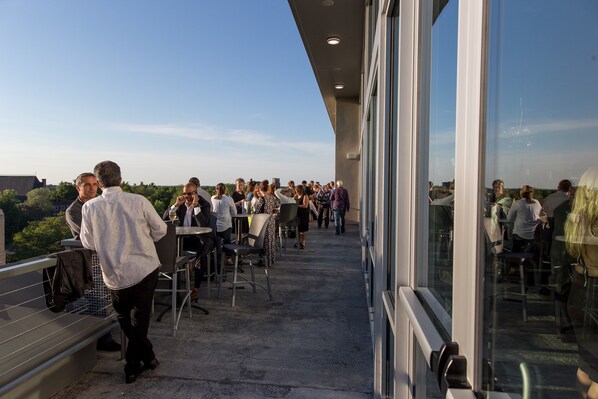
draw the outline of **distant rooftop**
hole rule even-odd
[[[46,179],[39,180],[36,176],[26,176],[0,176],[0,191],[8,189],[12,189],[16,191],[18,196],[23,199],[25,198],[27,193],[33,189],[46,186]]]

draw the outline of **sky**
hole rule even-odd
[[[182,184],[192,176],[199,177],[203,185],[233,182],[237,177],[263,179],[330,181],[334,179],[334,134],[309,61],[287,2],[280,0],[236,0],[218,1],[196,0],[159,1],[151,0],[0,0],[0,175],[35,175],[51,184],[73,180],[79,173],[93,170],[94,165],[103,160],[112,160],[120,165],[124,181],[131,183]]]
[[[537,188],[555,189],[560,179],[569,179],[576,185],[584,171],[598,164],[598,29],[595,21],[598,14],[598,3],[594,0],[578,0],[575,7],[564,7],[561,0],[496,1],[491,1],[487,87],[487,111],[485,128],[485,186],[490,187],[493,179],[503,179],[507,188],[521,187],[525,183]],[[432,34],[432,53],[430,115],[430,149],[429,180],[437,184],[454,179],[455,153],[457,23],[458,1],[449,1],[436,22]]]

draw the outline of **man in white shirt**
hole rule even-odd
[[[89,200],[83,205],[80,237],[83,247],[97,251],[105,284],[111,291],[112,302],[122,329],[129,340],[126,354],[125,383],[133,383],[144,370],[154,370],[159,364],[154,354],[152,344],[147,337],[153,296],[158,279],[158,267],[160,263],[154,243],[166,235],[166,226],[149,201],[141,195],[126,193],[119,187],[122,181],[120,169],[116,162],[104,161],[95,166],[94,171],[98,185],[103,191],[101,196]]]

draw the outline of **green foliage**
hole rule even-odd
[[[12,242],[12,238],[15,233],[22,229],[24,221],[22,209],[16,190],[8,189],[6,190],[0,191],[0,209],[3,211],[5,219],[5,235],[7,244]]]
[[[73,183],[67,182],[60,182],[60,184],[50,191],[50,199],[53,201],[73,201],[77,198],[78,194],[77,188]]]
[[[63,212],[57,216],[48,216],[53,210],[52,200],[66,200],[71,194],[73,199],[77,197],[76,188],[71,183],[62,182],[53,190],[42,188],[33,190],[27,194],[27,200],[21,205],[14,190],[7,190],[0,192],[0,208],[5,213],[7,238],[13,237],[12,245],[16,255],[10,261],[16,261],[63,250],[60,244],[61,240],[71,237],[71,233],[66,223]],[[120,186],[124,191],[142,195],[150,201],[160,216],[168,207],[174,203],[177,196],[181,195],[183,186],[157,186],[153,183],[147,184],[130,184],[125,182]],[[226,184],[229,196],[234,190],[234,184]],[[215,187],[203,187],[213,196]],[[27,226],[23,228],[27,220],[32,220]]]
[[[47,217],[41,220],[31,222],[21,231],[15,234],[13,240],[13,247],[15,251],[15,257],[14,261],[25,259],[37,256],[61,251],[64,249],[60,244],[61,240],[71,237],[70,229],[66,223],[64,213],[61,213],[57,216]]]
[[[53,204],[50,195],[50,190],[47,188],[37,188],[28,192],[26,201],[23,203],[27,216],[28,220],[40,220],[44,217],[50,215],[53,209]]]
[[[138,186],[137,184],[131,185],[125,182],[121,186],[124,191],[141,195],[147,198],[154,207],[160,216],[162,215],[167,208],[173,203],[176,198],[182,191],[182,186],[157,186],[153,183],[145,184],[142,181]]]

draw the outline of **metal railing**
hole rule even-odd
[[[44,287],[44,269],[56,267],[57,259],[42,257],[4,266],[0,270],[0,396],[3,396],[63,359],[67,358],[90,344],[95,344],[96,339],[105,334],[113,328],[113,312],[106,296],[107,291],[104,285],[96,283],[96,277],[94,272],[95,289],[86,290],[83,297],[67,304],[65,311],[56,312],[48,304]],[[94,269],[99,270],[98,258],[93,255]]]

